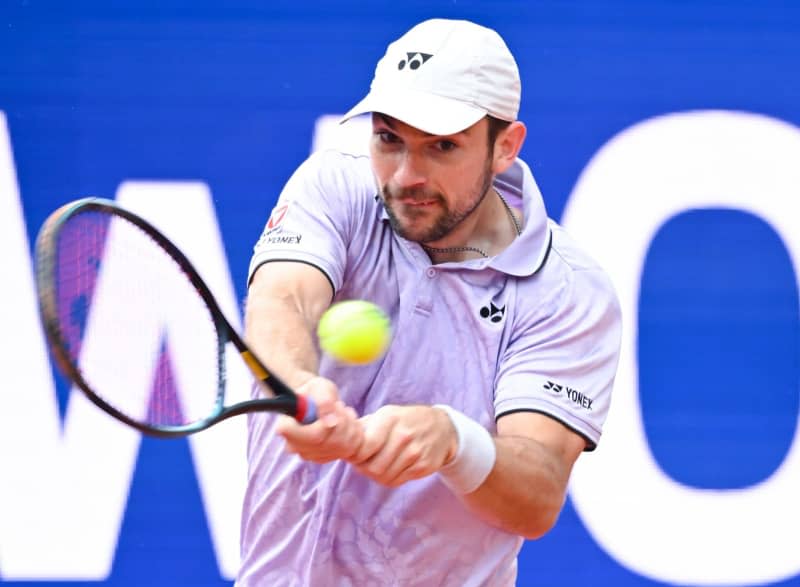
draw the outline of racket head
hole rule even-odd
[[[278,411],[301,419],[310,417],[304,402],[264,368],[230,326],[205,283],[183,253],[149,223],[111,201],[98,198],[86,198],[69,203],[52,213],[40,230],[36,243],[36,277],[42,323],[53,355],[61,371],[84,392],[94,404],[121,421],[145,433],[163,437],[183,436],[202,430],[230,416],[251,411]],[[260,381],[270,378],[270,388],[278,397],[245,401],[230,407],[225,405],[225,350],[230,341],[243,356],[247,352],[247,365]],[[125,299],[125,307],[114,305]]]
[[[154,227],[108,200],[88,198],[69,203],[52,213],[41,229],[36,242],[36,280],[43,327],[58,367],[93,403],[123,422],[146,433],[161,436],[181,436],[207,428],[224,412],[225,371],[224,350],[228,325],[204,283],[184,255]],[[191,337],[194,369],[176,366],[170,347],[187,342]],[[173,322],[171,329],[165,326],[176,314],[190,317]],[[168,335],[182,329],[173,342]],[[91,329],[97,336],[83,337]]]

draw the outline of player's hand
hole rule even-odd
[[[313,424],[304,425],[287,416],[280,416],[276,426],[276,432],[285,438],[287,451],[298,455],[303,459],[318,463],[324,463],[353,456],[361,447],[364,437],[364,429],[355,411],[339,400],[337,387],[331,380],[316,376],[297,388],[297,393],[311,397],[316,403],[318,418]]]
[[[436,472],[454,457],[457,450],[457,436],[449,417],[443,410],[429,406],[399,406],[389,405],[359,420],[364,424],[364,440],[358,451],[347,460],[355,466],[359,472],[379,483],[393,488],[411,480],[421,478]]]

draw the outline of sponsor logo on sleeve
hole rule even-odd
[[[265,231],[267,233],[279,231],[282,227],[283,222],[286,216],[289,206],[288,202],[277,206],[273,209],[267,223]]]
[[[256,246],[275,245],[299,245],[302,239],[302,235],[300,234],[284,231],[284,224],[289,208],[289,203],[285,203],[277,206],[273,209],[268,220],[265,228]]]
[[[543,389],[557,395],[566,397],[567,399],[581,408],[591,411],[593,400],[581,392],[576,389],[549,380],[543,385]]]

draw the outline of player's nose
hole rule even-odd
[[[424,164],[419,156],[407,151],[400,160],[393,178],[396,185],[403,189],[424,186],[427,180]]]

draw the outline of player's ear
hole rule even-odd
[[[521,121],[514,121],[499,133],[495,141],[494,147],[493,166],[493,173],[498,174],[503,172],[511,166],[517,157],[523,144],[526,134],[526,127]]]

